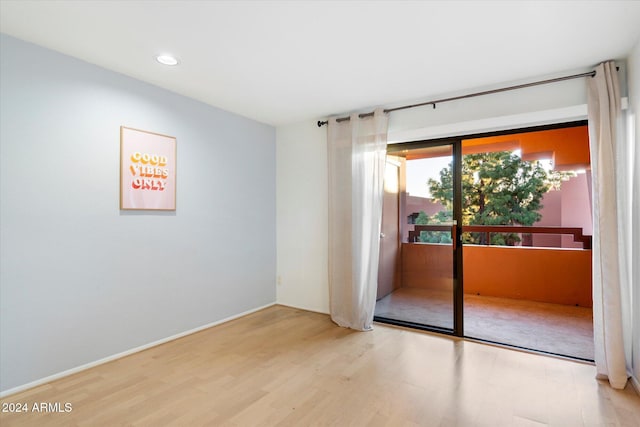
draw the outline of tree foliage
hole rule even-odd
[[[444,210],[436,213],[432,216],[427,215],[424,211],[420,211],[415,221],[415,225],[427,225],[451,223],[452,217],[450,210]],[[436,231],[421,231],[419,237],[419,241],[425,243],[445,243],[449,244],[452,243],[451,233]]]
[[[541,203],[544,194],[552,188],[559,188],[561,182],[573,174],[565,172],[548,171],[537,161],[524,161],[512,152],[499,152],[483,153],[464,155],[462,162],[462,192],[463,196],[462,217],[463,225],[517,225],[530,226],[541,219],[540,209],[543,207]],[[428,185],[433,199],[445,206],[445,214],[451,218],[453,195],[453,181],[452,164],[441,170],[439,182],[430,178]],[[521,240],[516,233],[494,233],[490,244],[513,245]],[[484,233],[468,233],[464,240],[468,243],[484,243]],[[443,218],[430,218],[429,223],[438,223]]]

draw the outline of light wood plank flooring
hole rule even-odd
[[[629,385],[624,391],[615,391],[605,383],[594,380],[595,368],[590,365],[377,324],[372,332],[360,333],[337,327],[325,315],[279,306],[275,306],[253,314],[3,399],[1,403],[24,402],[31,408],[33,403],[48,402],[71,403],[72,412],[0,414],[0,426],[164,426],[271,426],[276,425],[395,426],[639,426],[640,398]]]

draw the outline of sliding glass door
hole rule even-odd
[[[591,241],[590,187],[588,130],[584,122],[565,124],[446,139],[390,145],[387,151],[394,161],[385,195],[378,300],[375,313],[376,320],[587,360],[593,360]],[[467,279],[463,287],[463,249],[460,241],[464,241],[464,270]]]
[[[378,288],[378,299],[375,315],[377,320],[403,325],[436,330],[462,336],[462,288],[460,240],[459,230],[461,205],[460,152],[460,140],[420,144],[402,144],[389,146],[388,153],[397,160],[387,166],[389,176],[394,175],[394,185],[385,185],[385,204],[383,217],[383,232],[381,242],[381,257],[380,274],[384,279]],[[384,230],[394,228],[400,231],[390,236]],[[388,271],[396,271],[394,276]]]

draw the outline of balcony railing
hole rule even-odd
[[[537,234],[572,235],[575,242],[581,242],[584,249],[592,249],[592,236],[582,234],[584,229],[577,227],[534,226],[514,226],[494,225],[490,226],[486,225],[469,225],[460,227],[463,234],[464,232],[484,233],[486,237],[484,240],[485,244],[489,245],[491,233]],[[440,224],[438,225],[415,225],[414,230],[410,230],[408,239],[409,243],[413,243],[420,242],[420,232],[425,231],[437,231],[444,232],[452,230],[453,225],[448,225]]]

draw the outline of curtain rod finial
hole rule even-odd
[[[319,121],[321,120],[317,121],[317,125],[318,127],[322,127],[323,125],[327,125],[328,123],[328,121]]]

